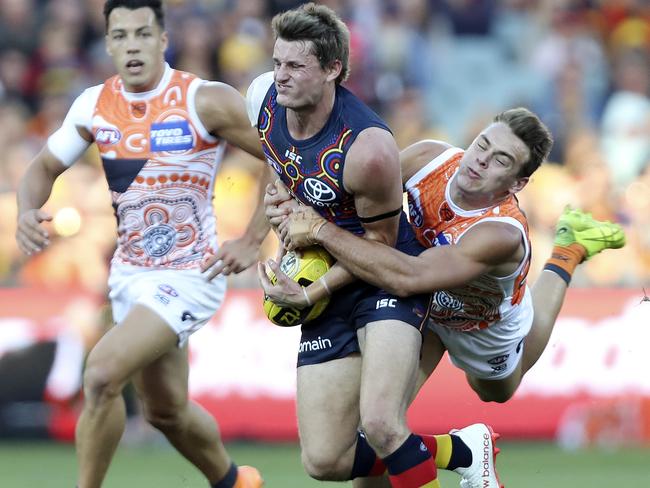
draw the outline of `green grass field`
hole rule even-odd
[[[500,475],[507,488],[650,488],[650,449],[627,449],[613,452],[597,451],[563,452],[553,445],[540,443],[505,443],[500,443],[502,454],[498,457]],[[73,488],[75,480],[75,462],[73,446],[48,443],[1,443],[0,448],[0,486],[15,488]],[[105,484],[105,488],[206,488],[206,484],[195,469],[166,446],[153,445],[149,447],[121,446],[112,466]],[[292,444],[259,444],[235,443],[227,447],[238,464],[253,464],[262,471],[268,488],[281,488],[350,487],[350,483],[320,483],[305,476],[300,465],[298,447]],[[458,487],[458,478],[455,474],[443,472],[440,477],[443,487]]]

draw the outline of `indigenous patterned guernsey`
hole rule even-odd
[[[163,78],[154,90],[144,93],[125,92],[118,76],[111,77],[102,85],[89,89],[82,95],[96,100],[91,106],[93,111],[89,129],[99,149],[111,193],[118,224],[118,241],[113,261],[139,266],[180,269],[197,268],[206,253],[214,252],[217,246],[212,198],[215,176],[223,153],[224,143],[209,134],[199,119],[195,109],[194,100],[197,89],[203,81],[190,73],[174,70],[166,66]]]
[[[511,196],[494,206],[477,210],[466,211],[455,205],[450,196],[450,184],[456,174],[464,151],[451,147],[416,173],[406,184],[411,222],[415,229],[418,240],[427,247],[456,244],[469,229],[483,222],[493,221],[502,222],[515,226],[521,232],[525,248],[525,256],[515,272],[505,278],[485,274],[467,285],[453,289],[434,292],[429,316],[437,323],[461,331],[483,329],[511,314],[522,300],[531,256],[529,234],[526,218],[519,206],[516,197]]]
[[[283,182],[295,197],[302,202],[315,208],[323,217],[345,229],[356,234],[363,234],[363,229],[358,217],[354,203],[354,197],[345,190],[343,184],[343,171],[345,163],[346,153],[360,132],[370,127],[376,127],[389,130],[384,122],[355,96],[342,86],[337,86],[334,106],[327,123],[317,134],[308,139],[297,141],[290,136],[286,123],[286,109],[276,102],[277,91],[273,83],[263,102],[257,123],[259,133],[268,162],[280,176]]]

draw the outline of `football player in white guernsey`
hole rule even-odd
[[[525,281],[530,257],[530,245],[525,217],[513,196],[526,185],[530,176],[547,156],[552,143],[551,135],[539,119],[527,109],[519,108],[502,112],[482,131],[465,151],[439,141],[421,141],[403,150],[400,156],[412,223],[419,238],[431,248],[416,257],[360,240],[335,228],[306,208],[292,214],[280,224],[287,248],[317,243],[324,246],[349,270],[364,280],[391,290],[401,296],[426,291],[435,293],[429,326],[436,334],[428,334],[422,366],[427,376],[433,371],[445,350],[449,350],[453,362],[465,371],[470,385],[484,401],[505,402],[514,394],[523,376],[535,363],[545,348],[562,303],[575,265],[605,249],[622,247],[626,241],[620,225],[597,221],[577,210],[566,210],[558,222],[558,234],[553,255],[530,294]],[[271,209],[271,216],[277,219],[281,211]],[[268,197],[269,203],[277,202],[278,195]]]
[[[426,291],[433,293],[429,333],[424,338],[417,390],[423,385],[447,350],[453,363],[465,371],[469,383],[483,401],[505,402],[514,394],[523,376],[538,360],[547,344],[575,266],[605,249],[623,247],[626,237],[619,225],[595,220],[588,214],[566,208],[558,222],[553,255],[530,293],[525,282],[530,253],[526,221],[514,198],[549,152],[552,142],[550,133],[532,112],[520,108],[504,112],[479,134],[466,152],[439,141],[421,141],[401,151],[402,179],[409,197],[411,222],[420,240],[432,247],[418,256],[409,256],[385,245],[361,239],[327,222],[310,209],[286,204],[290,194],[276,182],[267,193],[267,218],[278,227],[287,249],[317,244],[323,246],[348,270],[363,280],[402,296]],[[462,476],[461,486],[465,488],[500,487],[490,455],[490,472],[480,469],[480,463],[453,469]],[[478,425],[450,432],[468,443],[487,435]],[[367,478],[354,484],[357,488],[377,488],[387,486],[385,480]],[[287,291],[294,286],[285,280]]]
[[[77,426],[78,488],[95,488],[101,485],[125,426],[125,408],[121,393],[126,382],[133,380],[147,420],[164,434],[173,446],[203,473],[213,488],[256,488],[262,486],[261,476],[253,467],[236,467],[224,449],[215,420],[201,407],[188,399],[188,359],[187,338],[210,319],[222,302],[225,289],[225,274],[241,271],[256,262],[259,247],[269,228],[262,210],[255,213],[242,239],[217,246],[212,201],[215,175],[227,141],[263,159],[256,131],[249,125],[244,98],[233,88],[223,83],[204,82],[193,75],[171,69],[163,59],[168,42],[161,0],[110,0],[105,3],[106,47],[118,74],[101,85],[86,90],[73,105],[61,127],[28,167],[19,187],[17,241],[21,250],[29,256],[43,251],[51,240],[43,224],[53,218],[41,208],[47,202],[55,179],[73,164],[92,143],[98,144],[118,219],[118,246],[110,266],[109,290],[116,325],[100,340],[88,356],[84,378],[84,407]]]

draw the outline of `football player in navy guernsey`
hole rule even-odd
[[[413,394],[429,298],[422,296],[400,297],[356,280],[338,264],[306,289],[287,279],[273,260],[267,264],[279,279],[276,285],[270,284],[264,264],[258,266],[263,289],[278,304],[307,306],[328,292],[332,298],[324,313],[303,327],[298,357],[297,406],[303,465],[310,476],[320,480],[346,480],[388,472],[392,487],[438,487],[436,462],[446,468],[478,466],[483,450],[483,437],[474,436],[475,456],[460,435],[422,436],[411,433],[405,421],[406,410]],[[348,77],[349,31],[331,9],[311,3],[275,16],[272,23],[276,40],[273,53],[274,71],[259,76],[248,89],[247,102],[251,123],[257,127],[267,161],[296,200],[317,210],[326,220],[366,239],[393,246],[409,255],[423,252],[402,211],[402,189],[398,148],[386,123],[340,84]],[[489,450],[494,449],[489,434]],[[486,425],[481,432],[490,433]]]

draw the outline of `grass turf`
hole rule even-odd
[[[578,487],[601,488],[621,487],[630,488],[650,488],[650,449],[626,449],[609,452],[600,450],[565,452],[548,443],[503,443],[498,462],[502,482],[509,488],[573,488]],[[104,486],[108,488],[206,488],[207,484],[194,468],[168,447],[155,444],[146,446],[120,446]],[[50,443],[21,443],[0,442],[0,486],[19,488],[73,488],[75,483],[75,459],[73,446]],[[298,446],[291,444],[232,443],[228,445],[229,452],[239,464],[250,464],[259,468],[266,480],[266,488],[282,488],[351,487],[351,483],[321,483],[308,478],[300,467]],[[458,487],[458,477],[453,473],[441,472],[440,479],[443,487]]]

